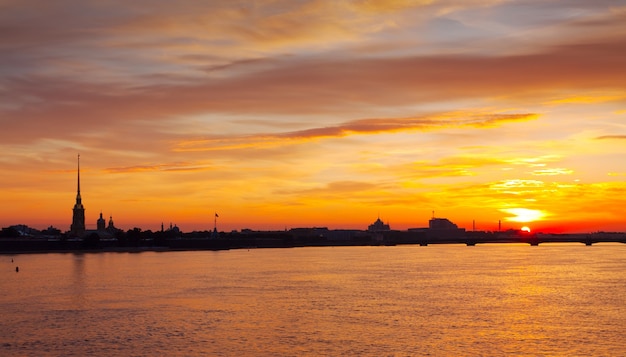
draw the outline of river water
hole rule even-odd
[[[598,244],[590,247],[579,244],[548,244],[537,246],[507,244],[469,246],[451,245],[377,247],[320,247],[215,251],[119,253],[0,255],[0,356],[8,356],[324,356],[359,355],[388,356],[626,356],[626,244]]]

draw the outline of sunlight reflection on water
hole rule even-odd
[[[150,253],[51,254],[0,256],[1,281],[0,355],[182,355],[186,356],[215,355],[530,355],[623,355],[626,351],[621,332],[626,324],[626,244],[601,244],[590,247],[570,244],[548,244],[537,247],[522,245],[355,247],[277,249]],[[20,265],[20,273],[14,273],[11,257]]]

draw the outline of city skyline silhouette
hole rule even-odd
[[[93,223],[86,223],[85,207],[82,202],[80,174],[80,154],[77,154],[76,181],[76,196],[69,230],[60,229],[59,232],[64,232],[70,237],[83,238],[90,233],[99,232],[112,238],[120,228],[114,226],[112,214],[109,216],[108,227],[101,211],[98,218]],[[539,233],[565,233],[561,231],[535,231],[528,226],[540,218],[540,214],[535,211],[526,209],[515,209],[511,211],[520,218],[521,225],[513,222],[505,223],[505,230]],[[331,228],[371,231],[384,231],[391,230],[389,222],[385,223],[378,212],[378,218],[366,228],[362,227],[348,227],[336,226]],[[458,229],[476,231],[476,219],[472,220],[471,227],[460,228],[446,218],[436,218],[434,209],[428,225],[433,228],[440,224],[447,225],[451,228]],[[212,231],[213,237],[218,234],[217,223],[218,213],[214,212],[212,216],[213,220],[213,226],[192,230],[195,231]],[[478,229],[478,231],[497,232],[503,232],[502,221],[498,220],[496,230],[491,223],[487,224],[488,229]],[[180,231],[179,227],[170,221],[168,231],[175,230]],[[232,230],[250,230],[244,221],[242,226]],[[22,223],[9,225],[13,227],[23,225],[26,230],[34,229]],[[307,227],[312,228],[325,226],[324,221]],[[419,228],[411,227],[393,228],[396,230],[414,230]],[[53,225],[49,225],[47,230],[57,230],[58,228]],[[165,224],[162,220],[160,226],[163,233]],[[571,233],[592,233],[597,231],[582,232],[568,232]],[[290,226],[290,228],[304,228],[304,226]],[[132,229],[141,228],[135,224]],[[625,231],[612,231],[619,234]],[[289,223],[285,222],[285,231]],[[155,222],[151,223],[150,227],[154,226]],[[148,227],[148,231],[153,230]],[[526,217],[530,219],[522,219]]]
[[[69,231],[63,231],[51,226],[42,231],[23,225],[14,225],[2,228],[0,246],[0,251],[25,251],[32,250],[41,251],[96,249],[138,249],[143,250],[184,249],[210,249],[217,250],[250,247],[268,247],[372,245],[418,244],[423,247],[432,244],[465,244],[469,246],[488,243],[527,243],[534,246],[544,243],[569,243],[576,242],[591,246],[595,243],[626,243],[626,232],[583,232],[576,234],[553,234],[554,232],[534,232],[527,226],[502,229],[502,222],[499,220],[497,230],[476,230],[476,224],[473,220],[471,231],[459,226],[446,218],[436,216],[433,210],[427,226],[399,229],[392,229],[390,224],[383,221],[379,214],[376,220],[365,229],[348,229],[341,227],[333,229],[323,226],[299,227],[286,228],[282,231],[276,230],[256,230],[245,228],[228,232],[218,231],[217,224],[218,212],[213,213],[213,229],[195,230],[191,232],[185,232],[170,222],[168,230],[162,221],[160,231],[144,230],[136,225],[126,232],[122,229],[115,227],[110,215],[108,227],[101,211],[96,222],[96,229],[88,229],[85,220],[85,207],[82,202],[80,172],[80,154],[78,154],[76,172],[76,193],[75,202],[72,212],[72,223]],[[68,245],[68,239],[74,243]],[[31,238],[39,238],[38,242]]]

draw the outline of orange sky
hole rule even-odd
[[[183,231],[213,229],[214,212],[219,212],[218,229],[279,229],[308,226],[364,229],[379,216],[394,229],[425,227],[433,211],[465,228],[487,230],[528,226],[536,232],[626,231],[626,6],[620,1],[434,1],[204,1],[64,1],[0,0],[0,124],[0,185],[1,189],[0,226],[23,224],[69,230],[76,191],[76,154],[81,153],[81,186],[88,230],[94,227],[100,211],[122,228],[160,229],[161,222],[177,224]]]

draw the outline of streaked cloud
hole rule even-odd
[[[531,174],[538,176],[545,176],[564,175],[569,175],[573,173],[573,170],[566,169],[562,168],[551,168],[547,169],[543,169],[535,170]]]
[[[211,166],[204,164],[194,164],[181,162],[181,163],[160,164],[148,165],[139,165],[127,167],[118,167],[106,168],[103,170],[107,173],[128,173],[139,172],[162,171],[205,171],[213,169]]]
[[[450,127],[485,127],[513,121],[523,121],[537,119],[537,114],[513,114],[469,115],[464,117],[459,114],[454,115],[412,118],[365,119],[348,122],[337,126],[314,128],[275,134],[262,134],[254,136],[249,135],[241,137],[221,137],[209,139],[198,139],[182,142],[177,145],[176,151],[193,151],[228,150],[246,148],[258,148],[287,145],[299,142],[303,140],[312,140],[326,138],[341,137],[358,134],[373,134],[389,132],[420,130],[424,131]]]
[[[521,195],[530,193],[534,193],[541,190],[542,192],[545,188],[545,184],[543,181],[535,180],[514,179],[497,182],[490,185],[491,189],[501,193],[516,195]]]
[[[615,94],[612,95],[607,93],[608,94],[592,95],[580,95],[573,97],[569,97],[551,101],[550,104],[588,104],[609,102],[616,101],[624,101],[626,98],[623,93]]]
[[[626,139],[626,135],[606,135],[602,136],[596,137],[597,140],[622,140]]]

